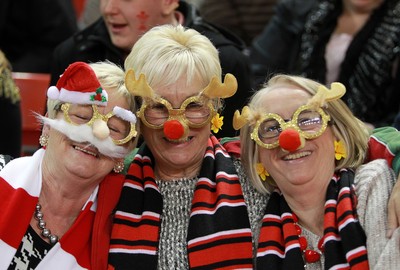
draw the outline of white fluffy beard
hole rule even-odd
[[[48,125],[63,134],[71,140],[80,143],[88,143],[96,147],[100,153],[106,156],[114,158],[123,158],[129,153],[128,149],[122,146],[115,145],[110,136],[103,140],[100,140],[93,135],[92,128],[86,124],[80,125],[75,125],[67,123],[64,119],[51,119],[43,116],[39,116],[42,123]]]

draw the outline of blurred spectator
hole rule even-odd
[[[88,26],[98,20],[101,15],[100,13],[100,9],[99,4],[100,6],[99,0],[86,0],[85,3],[83,11],[80,18],[78,20],[78,25],[80,29],[82,29]]]
[[[20,97],[19,90],[12,78],[11,67],[3,52],[0,49],[0,111],[2,128],[2,132],[0,132],[0,154],[5,154],[15,158],[20,156],[21,152],[21,142],[22,138],[21,135],[22,125],[20,105]]]
[[[251,80],[249,62],[243,51],[245,47],[244,42],[230,31],[219,27],[202,19],[193,5],[191,5],[184,1],[173,0],[169,1],[154,1],[142,0],[128,1],[100,0],[100,9],[102,16],[96,22],[75,34],[55,48],[52,72],[51,85],[55,84],[59,77],[70,63],[77,61],[94,62],[107,59],[122,66],[132,47],[141,35],[156,25],[169,24],[180,24],[198,31],[208,37],[218,49],[224,77],[225,73],[232,73],[238,80],[238,91],[234,96],[225,100],[224,117],[224,124],[216,136],[221,137],[234,136],[238,133],[232,128],[232,121],[235,110],[243,107],[251,93]]]
[[[343,83],[348,89],[343,99],[357,117],[375,127],[391,125],[399,108],[400,92],[400,70],[398,69],[400,37],[400,0],[378,0],[362,1],[340,0],[281,0],[277,5],[277,13],[266,27],[261,35],[254,40],[251,49],[252,69],[256,78],[255,83],[261,83],[275,73],[284,73],[299,74],[326,84],[336,81]]]
[[[44,0],[40,1],[28,0],[0,0],[0,48],[5,54],[13,67],[13,71],[18,72],[50,73],[52,52],[56,45],[70,36],[77,30],[77,24],[72,2],[72,0]]]
[[[197,8],[198,9],[202,3],[204,1],[202,0],[186,0],[186,2],[191,4]]]
[[[254,38],[261,33],[263,29],[273,15],[274,13],[274,8],[278,0],[217,0],[219,1],[211,0],[199,0],[198,4],[200,13],[205,19],[211,22],[222,26],[232,31],[241,38],[243,39],[247,46],[249,46]]]

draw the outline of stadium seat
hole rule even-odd
[[[41,127],[36,118],[34,113],[44,114],[46,110],[47,91],[50,81],[50,74],[33,73],[13,72],[12,75],[16,84],[20,90],[21,100],[22,130],[22,151],[21,156],[31,155],[39,148],[39,139],[41,132]]]

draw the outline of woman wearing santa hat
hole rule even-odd
[[[123,158],[136,146],[136,117],[132,112],[136,107],[133,98],[124,86],[124,72],[116,65],[106,62],[91,64],[76,62],[67,68],[56,85],[48,88],[47,116],[37,116],[44,123],[40,143],[42,147],[31,157],[25,157],[12,160],[0,172],[0,255],[0,269],[99,269],[107,265],[107,258],[111,218],[111,214],[119,195],[123,179],[120,173],[123,169]]]

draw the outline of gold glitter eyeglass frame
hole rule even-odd
[[[107,123],[110,118],[114,116],[115,116],[115,112],[111,111],[105,115],[101,114],[98,110],[98,106],[94,104],[90,105],[92,106],[93,113],[92,117],[89,121],[85,123],[86,125],[93,126],[94,121],[98,119],[100,119],[106,122]],[[121,145],[126,143],[130,141],[131,139],[137,135],[135,124],[131,122],[129,122],[130,126],[130,130],[128,134],[125,138],[117,140],[112,138],[113,143],[117,145]],[[68,114],[71,104],[72,103],[64,103],[60,105],[63,112],[65,120],[69,123],[77,126],[80,125],[71,120],[69,113]]]
[[[169,101],[162,98],[155,98],[149,102],[145,100],[140,109],[137,113],[137,116],[141,119],[144,124],[150,128],[155,129],[161,129],[167,121],[174,119],[179,118],[188,126],[194,128],[199,128],[209,123],[216,113],[211,100],[207,101],[204,106],[207,106],[209,110],[209,115],[205,118],[203,122],[199,123],[194,123],[189,120],[185,115],[186,108],[189,104],[194,103],[203,103],[205,97],[201,96],[193,96],[186,99],[181,105],[179,109],[174,109]],[[162,124],[158,125],[152,124],[147,121],[145,114],[145,112],[148,106],[158,103],[162,104],[168,111],[168,117]]]
[[[313,106],[309,105],[303,105],[298,108],[293,115],[291,120],[286,121],[279,115],[274,113],[270,113],[264,114],[262,118],[257,121],[251,133],[251,138],[260,146],[267,149],[271,149],[275,148],[279,146],[279,136],[282,131],[291,128],[297,131],[300,135],[306,139],[313,139],[319,137],[326,129],[330,121],[330,116],[323,111],[322,107],[315,110]],[[308,132],[301,129],[298,125],[299,115],[305,111],[313,111],[317,112],[321,116],[322,122],[321,126],[319,130],[314,132]],[[276,141],[272,143],[268,144],[263,142],[259,135],[259,130],[260,126],[264,121],[269,119],[274,120],[278,122],[282,130],[276,136]]]

